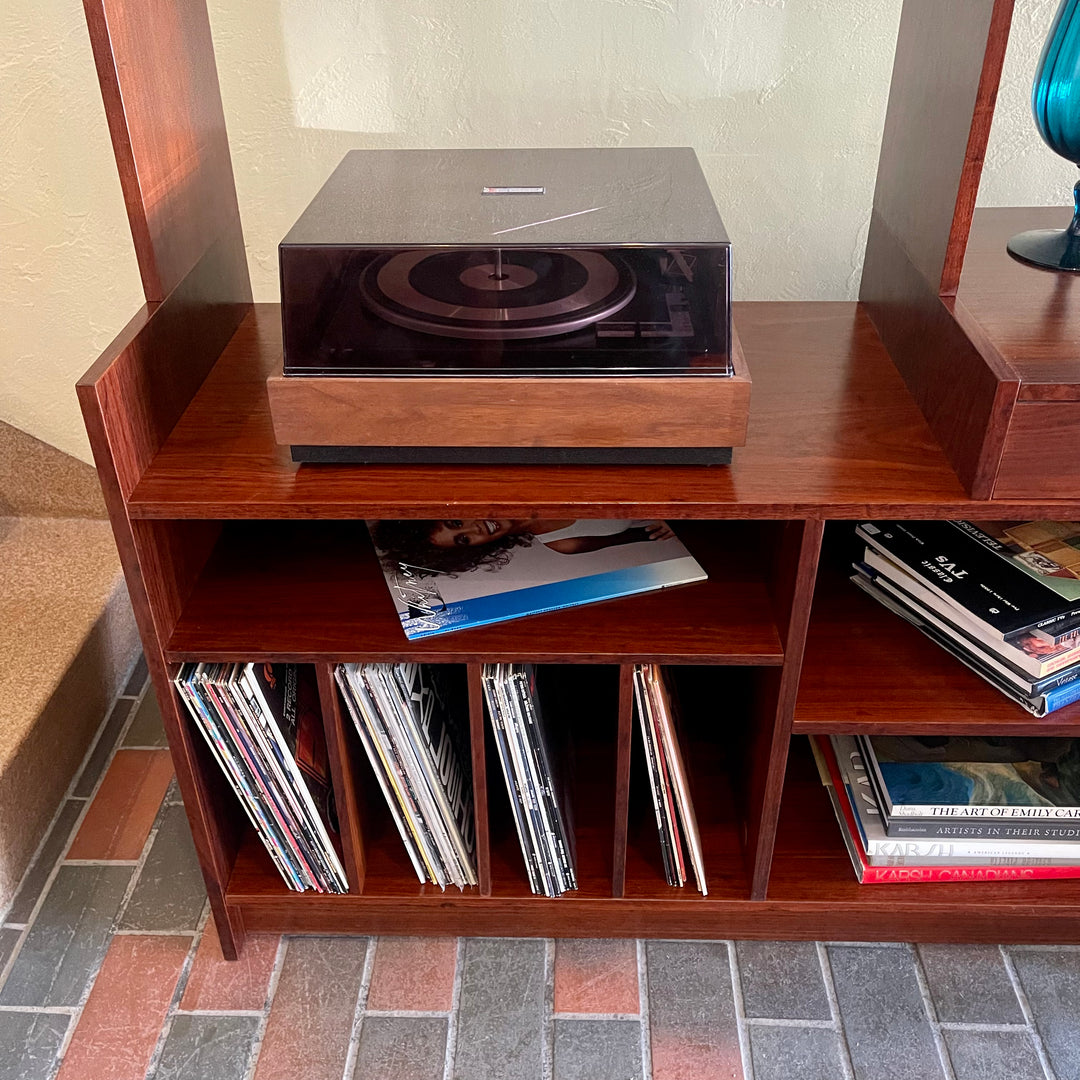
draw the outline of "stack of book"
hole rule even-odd
[[[577,888],[571,815],[566,789],[544,718],[537,689],[535,666],[526,664],[499,663],[483,665],[482,681],[487,711],[494,733],[500,762],[532,893],[554,897]]]
[[[865,592],[908,621],[1016,703],[1040,718],[1080,699],[1080,523],[1064,522],[879,521],[860,524],[855,532],[867,545],[852,580]]]
[[[859,882],[989,881],[1080,877],[1080,739],[859,736],[839,735],[810,740]]]
[[[337,665],[334,675],[412,864],[421,882],[431,881],[442,888],[451,883],[461,888],[476,884],[474,810],[463,669],[450,665],[361,663]]]
[[[680,744],[674,699],[661,667],[655,663],[636,664],[634,671],[635,708],[645,748],[649,779],[667,884],[680,887],[686,884],[688,864],[692,871],[701,895],[707,895],[699,828],[690,795],[689,782]]]
[[[250,663],[246,664],[184,664],[174,681],[180,694],[286,883],[295,891],[348,892],[347,880],[330,835],[335,832],[325,740],[313,670],[308,666]]]

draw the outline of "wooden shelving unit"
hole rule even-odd
[[[900,171],[943,235],[928,254],[925,227],[903,236],[903,185],[890,173],[880,177],[863,303],[739,303],[734,314],[754,384],[748,440],[729,467],[297,467],[273,440],[264,379],[281,357],[279,309],[251,302],[206,13],[200,2],[154,11],[109,0],[86,0],[87,14],[148,302],[78,388],[223,950],[235,956],[246,930],[573,935],[1071,941],[1080,933],[1080,882],[859,887],[823,790],[808,762],[803,733],[867,731],[1080,734],[1080,705],[1037,722],[854,589],[843,576],[844,522],[869,517],[1080,517],[1080,483],[1063,498],[1029,497],[1011,464],[1010,498],[993,498],[995,469],[980,417],[993,414],[997,439],[1009,426],[1000,395],[1042,407],[1063,341],[1061,322],[1080,296],[1074,281],[1055,281],[1057,304],[1007,320],[993,296],[1016,271],[992,235],[1001,215],[975,215],[973,279],[959,277],[985,140],[1011,3],[1001,0],[966,5],[960,44],[933,27],[947,5],[909,3],[901,30],[893,97],[920,82],[920,63],[968,81],[933,118],[968,142],[935,188],[917,168]],[[409,643],[401,632],[361,523],[372,517],[456,516],[668,517],[711,574],[708,583]],[[181,661],[258,659],[313,663],[318,675],[351,893],[339,897],[289,893],[266,856],[170,684]],[[330,677],[336,661],[410,659],[467,666],[479,885],[460,893],[417,883]],[[562,690],[559,714],[578,753],[573,792],[581,889],[555,901],[531,896],[483,716],[479,665],[491,659],[538,661]],[[710,889],[708,897],[665,886],[631,712],[631,665],[645,659],[679,667]],[[190,93],[160,97],[155,71],[178,56],[177,41],[191,62]],[[917,346],[938,365],[957,357],[954,428],[937,393],[945,377],[911,361]],[[890,105],[883,170],[907,138]],[[1006,379],[1001,352],[1036,356],[1024,378]],[[907,244],[910,261],[887,259],[890,243]],[[980,55],[941,66],[950,48]]]

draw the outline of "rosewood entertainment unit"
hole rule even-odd
[[[1027,461],[1043,429],[1065,424],[1076,448],[1066,314],[1080,303],[1080,283],[1016,267],[1004,253],[1003,234],[1033,219],[1020,211],[977,212],[969,249],[968,231],[1011,4],[907,2],[900,38],[862,303],[739,303],[734,316],[755,384],[747,443],[729,467],[296,466],[275,442],[264,383],[282,359],[278,307],[252,303],[204,4],[85,0],[92,38],[148,303],[78,385],[82,404],[223,949],[234,956],[245,931],[950,940],[1066,941],[1080,936],[1080,881],[859,887],[802,734],[829,732],[1080,734],[1080,704],[1036,721],[850,585],[840,571],[851,520],[866,517],[1080,517],[1080,482]],[[398,625],[360,519],[452,516],[668,518],[710,574],[708,583],[408,643]],[[171,687],[179,663],[197,660],[293,660],[317,667],[351,894],[339,897],[288,892]],[[480,886],[461,893],[418,884],[333,687],[332,665],[360,659],[450,662],[468,667]],[[563,665],[564,704],[574,712],[578,772],[573,786],[581,889],[557,900],[531,896],[496,766],[485,740],[479,665],[493,659]],[[646,659],[680,667],[710,895],[666,887],[632,719],[631,665]],[[894,162],[916,125],[937,143],[937,160]],[[189,65],[187,81],[154,78],[182,54]],[[944,96],[930,113],[909,103],[930,85]],[[1046,408],[1049,424],[1029,423],[1022,411]]]

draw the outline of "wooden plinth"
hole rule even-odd
[[[646,376],[445,376],[360,377],[284,376],[279,367],[266,381],[276,442],[291,446],[445,447],[476,448],[707,448],[741,446],[745,443],[752,381],[737,337],[733,335],[733,375],[726,377],[704,375],[662,377]]]

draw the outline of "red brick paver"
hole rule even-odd
[[[192,939],[182,935],[119,935],[114,937],[78,1023],[56,1080],[143,1080],[152,1055]]]
[[[280,940],[280,935],[254,934],[246,935],[239,959],[233,963],[223,958],[215,924],[212,918],[206,924],[179,1007],[183,1010],[257,1011],[264,1009]]]
[[[118,750],[68,852],[68,859],[117,860],[135,860],[139,858],[173,774],[171,759],[168,750]]]
[[[289,941],[282,970],[273,1000],[254,1080],[340,1080],[343,1074],[364,965],[367,943],[364,939],[334,938],[298,938]]]
[[[456,938],[445,938],[385,937],[378,940],[367,1004],[370,1010],[450,1011],[452,1004],[457,948]]]
[[[557,940],[554,967],[554,1009],[556,1013],[638,1014],[640,1009],[636,942],[632,940],[579,940]]]

